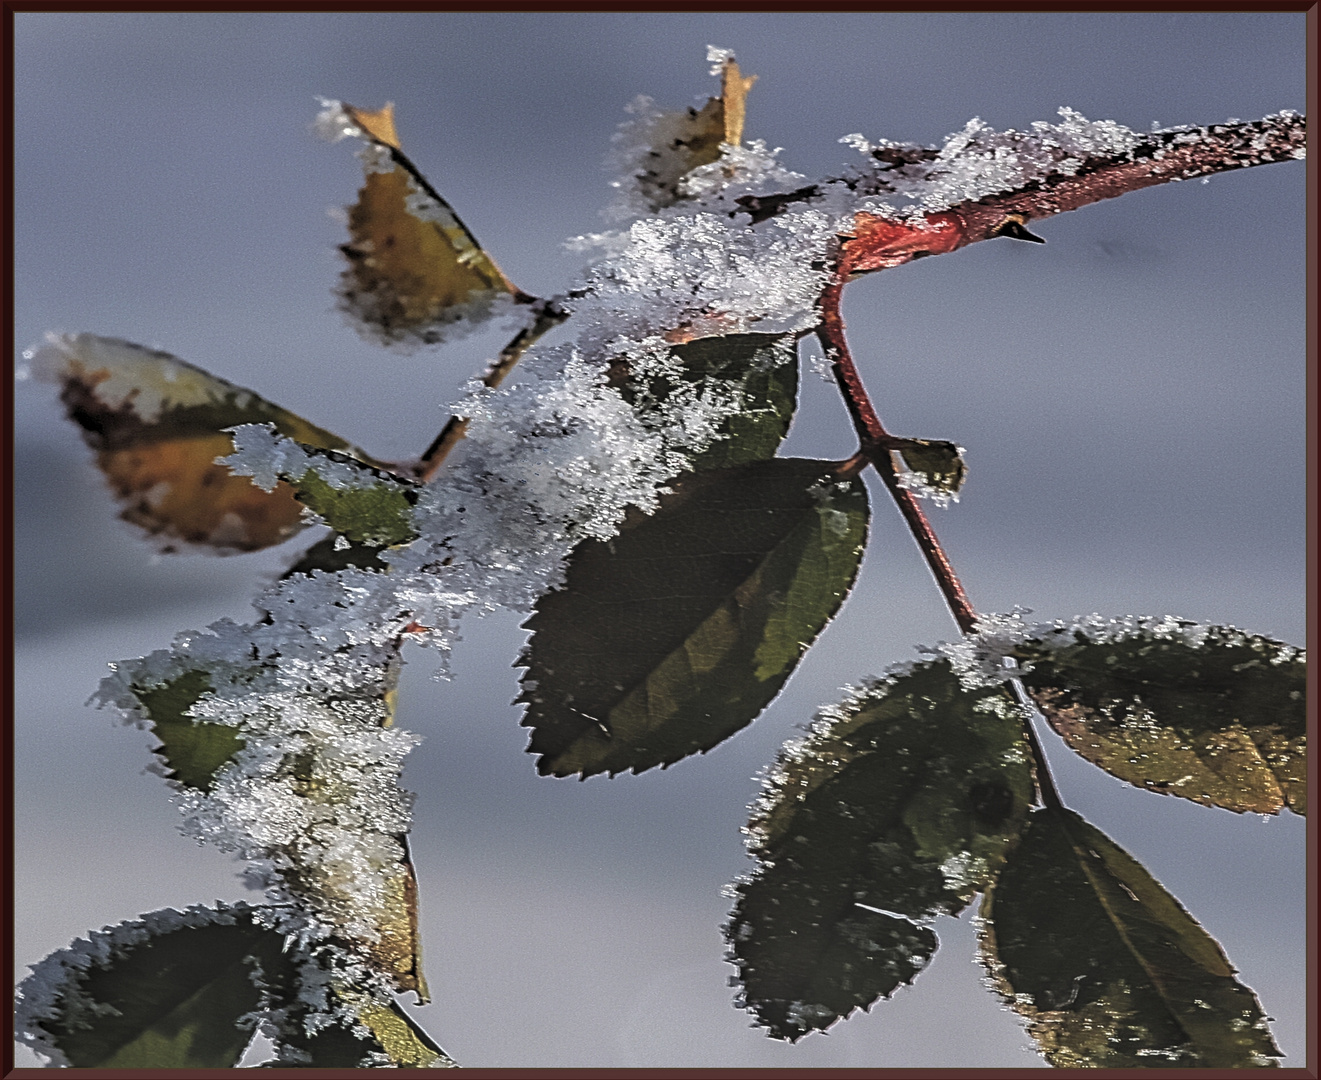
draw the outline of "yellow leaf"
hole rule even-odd
[[[69,418],[82,427],[84,439],[96,452],[98,465],[122,508],[120,516],[157,538],[163,552],[191,545],[225,554],[258,550],[281,542],[302,529],[303,508],[285,483],[268,493],[214,461],[235,451],[231,437],[223,429],[246,423],[271,423],[283,434],[306,444],[362,455],[342,439],[259,397],[168,354],[118,340],[82,334],[51,337],[33,359],[34,374],[58,384]]]
[[[394,123],[394,104],[388,101],[381,110],[374,112],[356,109],[346,104],[344,110],[351,120],[360,127],[367,136],[372,140],[397,150],[401,149]]]
[[[367,112],[345,104],[344,111],[378,149],[364,158],[367,177],[356,204],[349,209],[350,241],[340,248],[350,264],[340,279],[341,305],[369,336],[388,344],[409,343],[433,344],[443,338],[446,325],[464,320],[479,321],[492,313],[494,302],[504,297],[526,300],[494,263],[453,210],[401,151],[391,104],[376,112]]]

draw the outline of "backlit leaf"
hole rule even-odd
[[[263,992],[254,976],[266,985],[289,977],[284,935],[255,922],[247,905],[216,909],[193,908],[183,914],[169,909],[102,931],[44,959],[19,989],[19,1030],[36,1050],[74,1068],[234,1068],[253,1034],[251,1026],[238,1021],[263,1004]]]
[[[1303,650],[1234,629],[1165,619],[1120,621],[1062,630],[1027,639],[1015,653],[1020,662],[1032,665],[1022,679],[1052,725],[1078,753],[1121,779],[1146,789],[1240,812],[1276,813],[1285,804],[1300,815],[1306,813],[1306,659]]]
[[[345,450],[364,458],[340,438],[244,390],[171,356],[123,341],[81,334],[52,336],[33,358],[34,374],[59,383],[69,418],[80,426],[111,489],[123,508],[120,516],[155,537],[164,552],[187,544],[221,553],[252,551],[282,542],[303,527],[302,508],[286,485],[266,493],[214,462],[235,449],[226,428],[242,424],[269,423],[286,436],[312,446]]]
[[[519,663],[527,667],[519,700],[530,705],[522,724],[533,728],[529,751],[541,755],[538,770],[560,776],[649,769],[713,747],[753,720],[772,700],[851,589],[864,547],[869,511],[862,482],[834,478],[831,462],[772,458],[732,468],[682,475],[653,516],[633,512],[613,541],[586,541],[572,553],[565,587],[542,598],[526,625],[534,634]]]
[[[341,110],[341,125],[369,143],[361,154],[367,175],[356,204],[349,208],[350,241],[340,247],[349,264],[340,281],[340,305],[367,338],[386,344],[433,344],[444,339],[448,325],[463,321],[476,322],[489,316],[500,298],[524,298],[507,279],[448,204],[401,151],[390,104],[376,114],[346,106],[331,105]]]
[[[786,746],[755,809],[748,833],[758,869],[736,886],[737,903],[726,932],[743,989],[740,1001],[774,1037],[795,1040],[872,1004],[915,978],[937,949],[937,938],[925,923],[939,914],[956,914],[993,878],[1024,821],[1034,791],[1019,710],[999,687],[967,692],[943,659],[857,692],[841,706],[824,710],[807,739]]]
[[[1052,1066],[1063,1068],[1224,1068],[1273,1067],[1279,1055],[1256,997],[1240,983],[1218,944],[1133,858],[1072,811],[1045,808],[1032,814],[1022,839],[984,901],[984,950],[1000,989],[1010,1004],[1028,1020],[1028,1029]]]
[[[731,467],[745,462],[773,457],[788,431],[796,406],[798,383],[797,353],[795,335],[736,334],[696,339],[670,347],[666,372],[658,373],[634,372],[622,360],[611,367],[608,378],[630,404],[641,411],[680,392],[737,392],[742,398],[742,407],[721,424],[721,436],[692,461],[694,471]]]
[[[311,1036],[301,1027],[302,1015],[295,1013],[282,1027],[277,1059],[263,1063],[263,1067],[282,1068],[341,1068],[350,1069],[388,1066],[404,1068],[446,1068],[458,1066],[408,1013],[393,1002],[384,1004],[365,995],[340,988],[334,995],[350,1009],[357,1023],[347,1020],[319,1027]]]
[[[411,517],[417,487],[399,479],[358,465],[360,486],[338,486],[329,482],[313,467],[298,477],[283,477],[294,489],[296,498],[350,542],[376,548],[409,542],[418,536]],[[325,456],[351,463],[347,457],[329,453]]]

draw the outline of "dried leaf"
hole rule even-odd
[[[303,528],[302,508],[286,485],[266,493],[214,462],[235,449],[225,429],[240,424],[269,423],[284,435],[312,446],[345,450],[365,459],[344,440],[261,398],[169,355],[119,340],[83,335],[52,336],[32,360],[34,373],[59,385],[69,418],[82,427],[84,440],[95,450],[98,465],[123,508],[120,517],[147,531],[167,553],[187,544],[222,554],[257,550],[283,541]]]
[[[746,98],[748,92],[759,76],[743,76],[734,57],[729,57],[724,62],[722,70],[722,88],[721,99],[724,143],[734,146],[741,145],[746,112]]]
[[[1032,814],[1022,840],[984,901],[984,952],[1003,996],[1028,1021],[1030,1033],[1056,1068],[1215,1068],[1274,1067],[1281,1054],[1271,1038],[1263,1012],[1252,991],[1234,979],[1234,971],[1216,941],[1130,855],[1072,811],[1045,808]]]
[[[344,104],[343,111],[369,143],[364,153],[366,179],[356,204],[349,208],[350,241],[340,247],[349,264],[340,279],[340,305],[369,339],[385,344],[419,345],[439,343],[452,323],[481,321],[493,314],[500,299],[527,299],[509,281],[448,204],[401,151],[394,124],[392,104],[373,114]]]
[[[690,107],[684,111],[662,114],[653,118],[648,131],[649,145],[642,169],[635,174],[639,191],[655,211],[683,200],[682,181],[693,170],[720,160],[722,143],[736,146],[741,143],[746,111],[746,97],[757,76],[743,76],[735,60],[730,56],[722,63],[722,96],[710,98],[701,109]]]

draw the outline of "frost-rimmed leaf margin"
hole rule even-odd
[[[44,345],[27,353],[33,376],[59,385],[68,417],[81,427],[84,440],[96,453],[97,465],[121,507],[121,518],[143,530],[167,553],[178,549],[176,545],[221,554],[258,550],[286,540],[305,525],[287,486],[271,484],[263,494],[237,480],[215,464],[216,455],[234,451],[227,428],[246,423],[263,423],[309,446],[335,451],[378,465],[346,441],[249,391],[165,352],[118,339],[86,334],[48,334]]]
[[[725,929],[729,962],[738,967],[739,1001],[772,1036],[794,1041],[875,1003],[917,977],[939,945],[928,924],[940,914],[956,914],[993,879],[1018,834],[1034,793],[1021,709],[999,685],[965,689],[948,658],[899,666],[851,691],[840,704],[820,710],[805,738],[788,742],[766,778],[745,831],[757,867],[728,890],[737,903]]]
[[[234,1068],[255,1031],[260,1030],[290,1062],[298,1061],[323,1030],[338,1029],[351,1038],[359,1051],[351,1066],[405,1065],[435,1067],[455,1064],[394,1002],[391,987],[356,955],[290,907],[218,902],[214,908],[196,904],[182,912],[168,908],[95,932],[36,963],[17,991],[16,1037],[54,1067],[158,1068]],[[211,966],[199,958],[199,937],[211,939]]]
[[[289,937],[297,933],[297,921],[277,909],[255,907],[239,902],[210,908],[198,905],[181,912],[169,908],[93,933],[33,965],[17,991],[16,1038],[55,1067],[113,1066],[127,1044],[145,1042],[158,1053],[172,1051],[183,1059],[154,1063],[187,1067],[232,1067],[244,1049],[261,1014],[277,1007],[272,988],[285,977],[280,968],[292,962],[285,954]],[[230,941],[214,971],[198,970],[196,959],[191,970],[167,968],[144,982],[123,969],[153,959],[147,954],[163,937],[195,931],[205,934],[218,928],[227,937],[239,937],[237,952]],[[192,1020],[217,1021],[201,1033],[210,1046],[196,1050],[186,1032],[175,1032],[175,1046],[156,1027],[193,1003],[193,999],[219,986],[220,996],[210,995],[207,1014]],[[233,965],[251,957],[251,975],[234,978]],[[214,1012],[227,997],[231,1014],[215,1019]],[[148,1064],[128,1059],[120,1067]],[[89,991],[89,981],[101,984]],[[166,977],[183,980],[174,985]]]
[[[216,459],[236,476],[248,476],[257,487],[271,492],[282,480],[292,488],[297,499],[307,507],[306,521],[327,524],[348,541],[376,548],[408,543],[420,534],[412,514],[421,485],[405,477],[367,465],[346,454],[301,444],[279,433],[272,424],[248,424],[226,429],[234,439],[234,453]]]
[[[1238,812],[1276,813],[1285,806],[1302,815],[1306,813],[1306,653],[1303,649],[1230,626],[1218,626],[1170,616],[1083,617],[1030,626],[1016,614],[983,617],[977,635],[935,650],[954,659],[964,681],[988,683],[1019,676],[1052,726],[1077,753],[1122,780],[1148,790]],[[1006,658],[1018,665],[1017,670],[1005,669]]]

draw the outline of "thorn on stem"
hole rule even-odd
[[[1025,227],[1027,219],[1025,215],[1017,214],[1012,214],[1007,216],[1004,222],[993,230],[992,235],[998,237],[1007,237],[1019,240],[1042,244],[1046,243],[1045,239],[1032,233]]]

